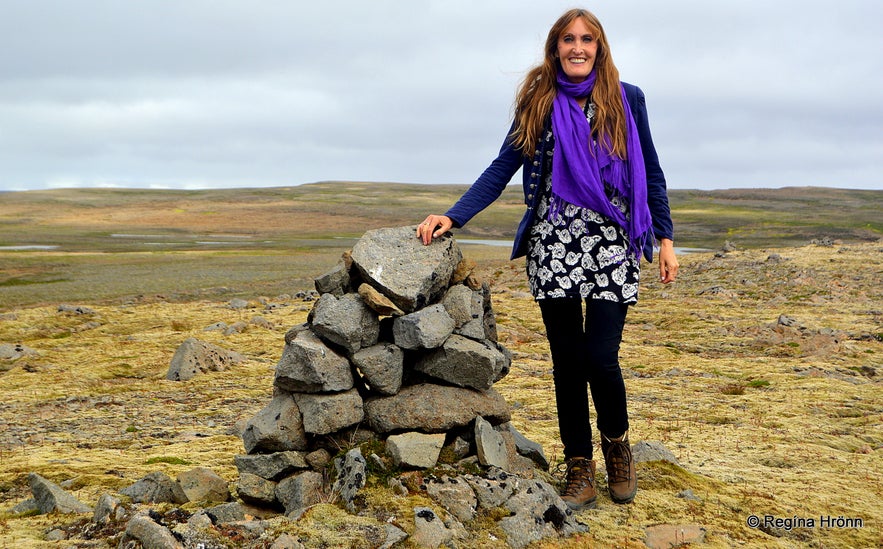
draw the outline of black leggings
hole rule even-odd
[[[628,305],[604,300],[585,299],[586,312],[584,322],[581,300],[576,298],[538,299],[551,350],[559,427],[565,457],[592,457],[592,438],[589,410],[587,384],[590,389],[597,416],[597,428],[609,438],[617,438],[629,429],[625,387],[619,364],[618,356]]]

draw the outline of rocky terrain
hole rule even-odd
[[[601,493],[598,509],[578,512],[574,519],[586,528],[559,539],[535,541],[533,547],[654,547],[669,541],[712,547],[872,547],[881,545],[883,440],[883,244],[823,240],[791,248],[717,251],[682,256],[682,277],[672,286],[660,287],[647,266],[639,304],[630,312],[621,356],[631,405],[631,442],[670,451],[638,464],[639,493],[633,505],[616,506]],[[442,523],[456,515],[433,499],[426,487],[445,474],[489,475],[480,463],[467,471],[456,470],[456,459],[441,468],[397,471],[402,489],[389,482],[390,474],[372,473],[351,510],[331,493],[293,521],[245,507],[244,515],[220,521],[201,503],[140,503],[123,493],[145,477],[159,473],[177,480],[207,468],[236,493],[239,476],[234,457],[244,453],[242,432],[273,397],[273,382],[285,332],[306,320],[314,302],[308,286],[275,296],[252,295],[240,300],[170,300],[158,295],[3,309],[0,315],[0,547],[112,547],[133,542],[124,532],[136,515],[173,527],[190,521],[205,528],[204,547],[379,547],[388,540],[387,524],[408,535],[401,546],[416,546],[418,526],[432,515]],[[548,353],[538,312],[528,293],[521,262],[481,261],[477,273],[490,284],[499,342],[513,353],[509,374],[493,385],[511,406],[511,425],[531,440],[540,443],[553,468],[560,458]],[[239,354],[243,359],[178,382],[165,379],[176,351],[187,338],[197,338]],[[107,513],[97,522],[92,512],[65,514],[13,509],[34,496],[38,475],[93,510],[103,501]],[[501,521],[509,512],[489,508],[462,523],[466,537],[451,536],[447,544],[462,547],[508,547]],[[342,439],[336,458],[355,448],[385,458],[383,447]],[[120,502],[110,506],[105,494]]]

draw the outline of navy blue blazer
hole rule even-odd
[[[541,142],[532,156],[526,155],[512,143],[510,130],[497,157],[460,199],[444,214],[452,220],[454,228],[460,228],[499,197],[519,168],[523,169],[524,202],[527,208],[517,230],[511,256],[511,260],[526,255],[530,229],[534,222],[539,196],[537,190],[544,177],[542,159],[545,154],[545,145]],[[647,190],[648,204],[652,219],[652,238],[648,239],[643,251],[645,259],[652,261],[654,240],[664,238],[673,239],[673,228],[667,194],[665,178],[651,137],[644,94],[637,86],[623,83],[626,94],[638,132],[647,175]]]

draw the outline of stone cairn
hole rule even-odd
[[[583,530],[548,483],[523,479],[521,492],[513,472],[529,478],[537,468],[549,468],[540,446],[524,438],[511,426],[509,405],[492,386],[509,372],[512,354],[498,342],[489,286],[474,274],[475,263],[464,259],[454,239],[448,233],[426,247],[415,237],[415,227],[376,229],[366,233],[332,270],[314,280],[319,296],[306,322],[286,332],[284,351],[275,371],[273,400],[246,423],[242,436],[246,454],[234,457],[240,477],[236,488],[241,499],[253,505],[283,509],[287,516],[296,516],[310,505],[339,498],[350,511],[357,511],[355,498],[371,469],[385,469],[387,465],[375,452],[365,458],[358,447],[366,441],[383,448],[388,460],[401,470],[435,468],[443,449],[449,459],[470,461],[487,474],[444,479],[422,487],[461,521],[472,519],[480,508],[506,506],[534,495],[511,510],[510,543]],[[333,455],[351,449],[334,461],[336,480],[329,488],[323,474]],[[408,490],[399,480],[397,487],[404,495]],[[515,516],[524,526],[515,525]]]

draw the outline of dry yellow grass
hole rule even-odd
[[[653,282],[653,266],[646,266],[641,303],[630,312],[621,356],[630,400],[632,442],[658,439],[676,454],[682,467],[657,462],[639,465],[640,494],[632,505],[618,507],[602,494],[598,510],[580,512],[579,518],[591,526],[589,533],[562,543],[540,542],[537,547],[643,547],[644,528],[656,524],[701,524],[709,547],[876,547],[881,545],[883,421],[881,318],[883,314],[883,248],[878,244],[736,252],[719,259],[704,253],[682,257],[683,273],[677,285],[664,288]],[[196,466],[208,466],[232,482],[237,477],[232,458],[243,450],[233,425],[265,406],[272,392],[273,369],[281,353],[285,329],[304,320],[310,305],[289,299],[282,308],[233,310],[216,301],[171,303],[155,299],[125,303],[77,303],[97,310],[95,319],[65,315],[48,306],[15,310],[15,320],[0,320],[0,342],[21,342],[41,353],[2,367],[0,381],[0,512],[28,497],[26,475],[32,471],[66,485],[80,500],[93,505],[102,493],[119,489],[158,469],[173,475]],[[513,422],[527,437],[542,443],[549,458],[560,456],[548,353],[536,305],[526,293],[522,264],[491,260],[483,262],[484,274],[492,283],[501,339],[516,355],[511,374],[497,386],[513,407]],[[225,372],[210,373],[184,383],[163,380],[175,348],[190,335],[242,353],[249,359]],[[71,546],[41,541],[46,528],[73,520],[63,516],[17,517],[0,514],[0,547]],[[346,532],[347,515],[323,505],[308,523],[288,530],[308,529],[316,543],[357,546],[365,540]],[[795,528],[776,537],[745,525],[751,515],[815,519],[815,528]],[[201,330],[213,322],[246,322],[259,313],[273,323],[274,330],[251,325],[244,333],[227,336]],[[406,527],[409,504],[373,487],[365,500],[376,509],[388,508]],[[863,520],[863,528],[821,528],[819,518],[829,516]],[[781,313],[793,318],[807,329],[771,329]],[[146,463],[150,458],[184,459],[188,464]],[[689,488],[700,501],[676,497]],[[483,547],[504,547],[488,538]],[[83,330],[90,319],[102,325]],[[782,260],[767,260],[775,252]]]

